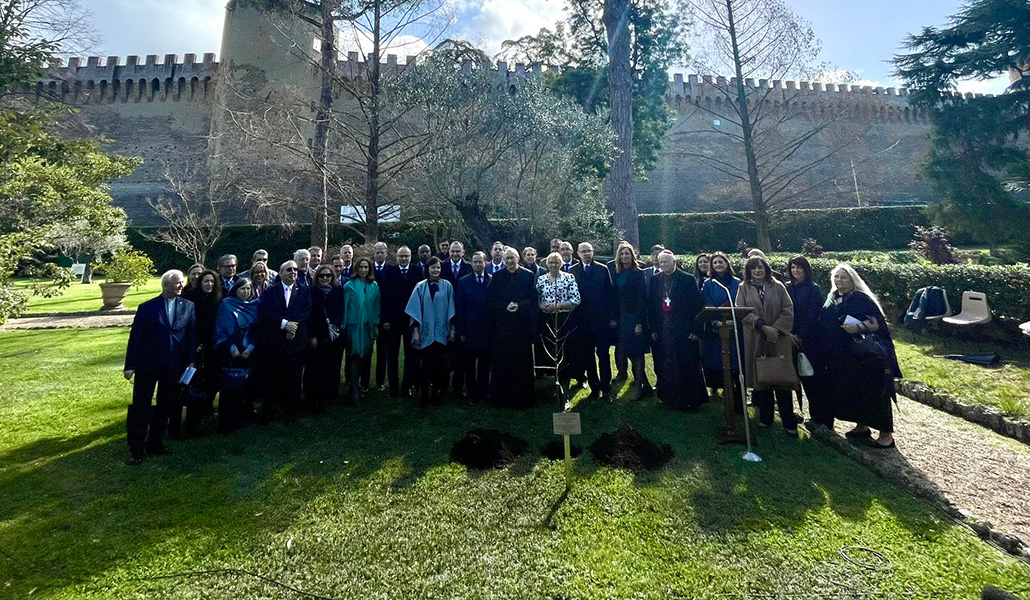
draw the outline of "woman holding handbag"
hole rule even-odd
[[[894,447],[892,401],[896,399],[893,380],[902,376],[883,312],[876,297],[852,266],[843,263],[836,266],[831,273],[831,288],[822,309],[820,323],[822,339],[826,346],[827,383],[826,390],[833,405],[833,414],[828,424],[832,427],[832,417],[857,423],[846,435],[850,439],[867,439],[871,437],[870,427],[879,431],[878,439],[868,441],[873,448],[885,449]]]
[[[750,307],[755,309],[742,319],[746,361],[745,370],[746,385],[753,390],[753,403],[759,408],[759,426],[770,427],[773,421],[773,401],[774,395],[782,424],[788,435],[797,437],[797,424],[793,409],[791,394],[800,384],[793,362],[791,333],[794,321],[794,306],[784,285],[772,277],[772,270],[764,257],[752,256],[745,264],[744,281],[739,287],[735,302],[737,307]]]
[[[813,422],[818,425],[832,425],[832,409],[827,401],[823,386],[825,385],[825,363],[822,359],[824,352],[822,339],[820,333],[820,318],[825,297],[820,288],[814,281],[810,263],[804,256],[796,255],[788,263],[789,281],[786,288],[794,305],[794,324],[790,334],[794,350],[794,357],[805,395],[808,399],[810,415]],[[799,411],[803,410],[799,394]]]
[[[239,278],[233,285],[228,295],[219,305],[212,338],[212,359],[220,368],[219,384],[218,433],[228,433],[242,426],[248,401],[252,399],[254,391],[249,383],[249,376],[254,362],[253,355],[256,345],[256,324],[258,312],[258,301],[252,291],[252,282],[247,278]]]
[[[344,292],[329,264],[322,264],[315,271],[311,288],[312,304],[308,325],[309,345],[304,375],[305,397],[308,410],[315,413],[323,413],[328,411],[329,404],[338,397],[340,384],[340,371],[344,347],[344,340],[341,334],[344,320]]]

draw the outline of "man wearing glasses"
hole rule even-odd
[[[219,277],[222,289],[222,297],[226,297],[233,286],[239,278],[237,274],[238,261],[236,256],[232,254],[226,254],[221,257],[218,262],[218,267]]]
[[[267,424],[277,417],[290,421],[294,419],[300,402],[304,352],[308,342],[307,323],[311,310],[311,295],[309,287],[297,283],[298,265],[293,261],[287,261],[280,267],[280,280],[262,294],[259,306],[259,322],[265,360],[265,368],[261,370],[267,375],[265,400],[262,408],[261,423]]]

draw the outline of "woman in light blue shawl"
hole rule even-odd
[[[256,345],[258,301],[254,295],[252,281],[246,278],[241,278],[235,282],[228,295],[219,305],[212,339],[213,355],[219,367],[220,382],[219,403],[219,432],[228,433],[240,427],[243,422],[247,405],[253,402],[254,389],[250,382],[249,374],[254,362],[253,355]]]
[[[441,260],[437,257],[430,257],[426,264],[427,279],[416,285],[409,299],[405,312],[411,318],[412,336],[412,347],[419,352],[420,358],[419,387],[420,391],[419,405],[440,404],[442,391],[446,386],[447,372],[444,364],[448,344],[453,341],[455,334],[454,319],[455,313],[454,289],[448,281],[441,279]],[[430,394],[430,382],[433,388]]]

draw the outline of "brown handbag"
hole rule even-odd
[[[756,388],[766,389],[777,388],[796,389],[800,382],[791,353],[783,354],[778,353],[775,343],[760,339],[756,345],[755,370]]]

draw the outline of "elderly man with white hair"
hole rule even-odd
[[[658,271],[652,278],[648,291],[648,328],[651,332],[655,371],[658,379],[657,393],[660,400],[667,406],[675,410],[698,411],[707,398],[698,342],[703,331],[703,322],[695,320],[695,316],[702,311],[704,304],[693,277],[678,268],[674,254],[665,248],[657,254]]]
[[[505,247],[502,254],[505,268],[493,274],[487,293],[486,304],[493,330],[491,357],[490,391],[491,401],[498,406],[510,408],[527,408],[534,404],[534,379],[533,344],[536,332],[538,308],[535,276],[519,264],[519,253],[515,248]]]
[[[301,248],[294,252],[293,260],[296,264],[298,268],[296,279],[297,283],[302,286],[308,287],[314,284],[314,280],[315,270],[310,266],[311,260],[311,254],[309,250]]]
[[[194,364],[197,346],[196,319],[193,303],[181,297],[184,275],[179,270],[170,270],[161,275],[162,294],[140,305],[135,315],[130,331],[123,372],[125,379],[133,382],[132,403],[128,406],[127,421],[127,438],[131,455],[130,464],[139,464],[147,454],[158,455],[167,453],[163,440],[167,428],[170,409],[179,391],[179,382],[187,368]],[[156,406],[151,405],[156,386]]]

